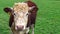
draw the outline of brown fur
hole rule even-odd
[[[36,14],[38,9],[35,3],[34,3],[30,1],[25,2],[27,3],[29,7],[35,6],[35,7],[32,11],[28,11],[31,13],[28,18],[28,22],[27,27],[32,26],[30,25],[35,24]]]

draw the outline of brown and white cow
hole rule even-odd
[[[19,2],[14,4],[13,8],[9,8],[9,7],[4,8],[4,10],[5,12],[10,14],[9,25],[10,26],[13,33],[14,34],[29,34],[29,29],[32,28],[32,34],[34,34],[34,28],[35,24],[36,14],[38,9],[36,5],[36,4],[31,1],[28,1],[24,2],[19,3],[21,2]]]

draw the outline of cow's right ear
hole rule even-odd
[[[3,9],[6,13],[11,13],[13,11],[12,8],[7,7]]]

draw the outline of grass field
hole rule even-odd
[[[37,16],[35,28],[35,34],[60,34],[60,1],[58,0],[31,0],[36,3],[39,9],[37,13]],[[26,0],[17,0],[19,1],[15,0],[0,0],[0,34],[10,34],[10,30],[8,25],[9,23],[8,24],[9,20],[9,15],[3,11],[3,8],[6,7],[12,7],[15,2],[21,2]]]

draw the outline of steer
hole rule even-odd
[[[13,4],[15,5],[11,8],[8,7],[4,8],[4,10],[5,12],[10,14],[9,25],[9,26],[11,29],[13,33],[14,34],[29,34],[29,30],[31,27],[32,31],[32,34],[34,34],[34,30],[36,17],[37,12],[38,8],[37,8],[36,4],[31,1],[27,1],[25,2],[21,2],[20,4],[20,2]]]

